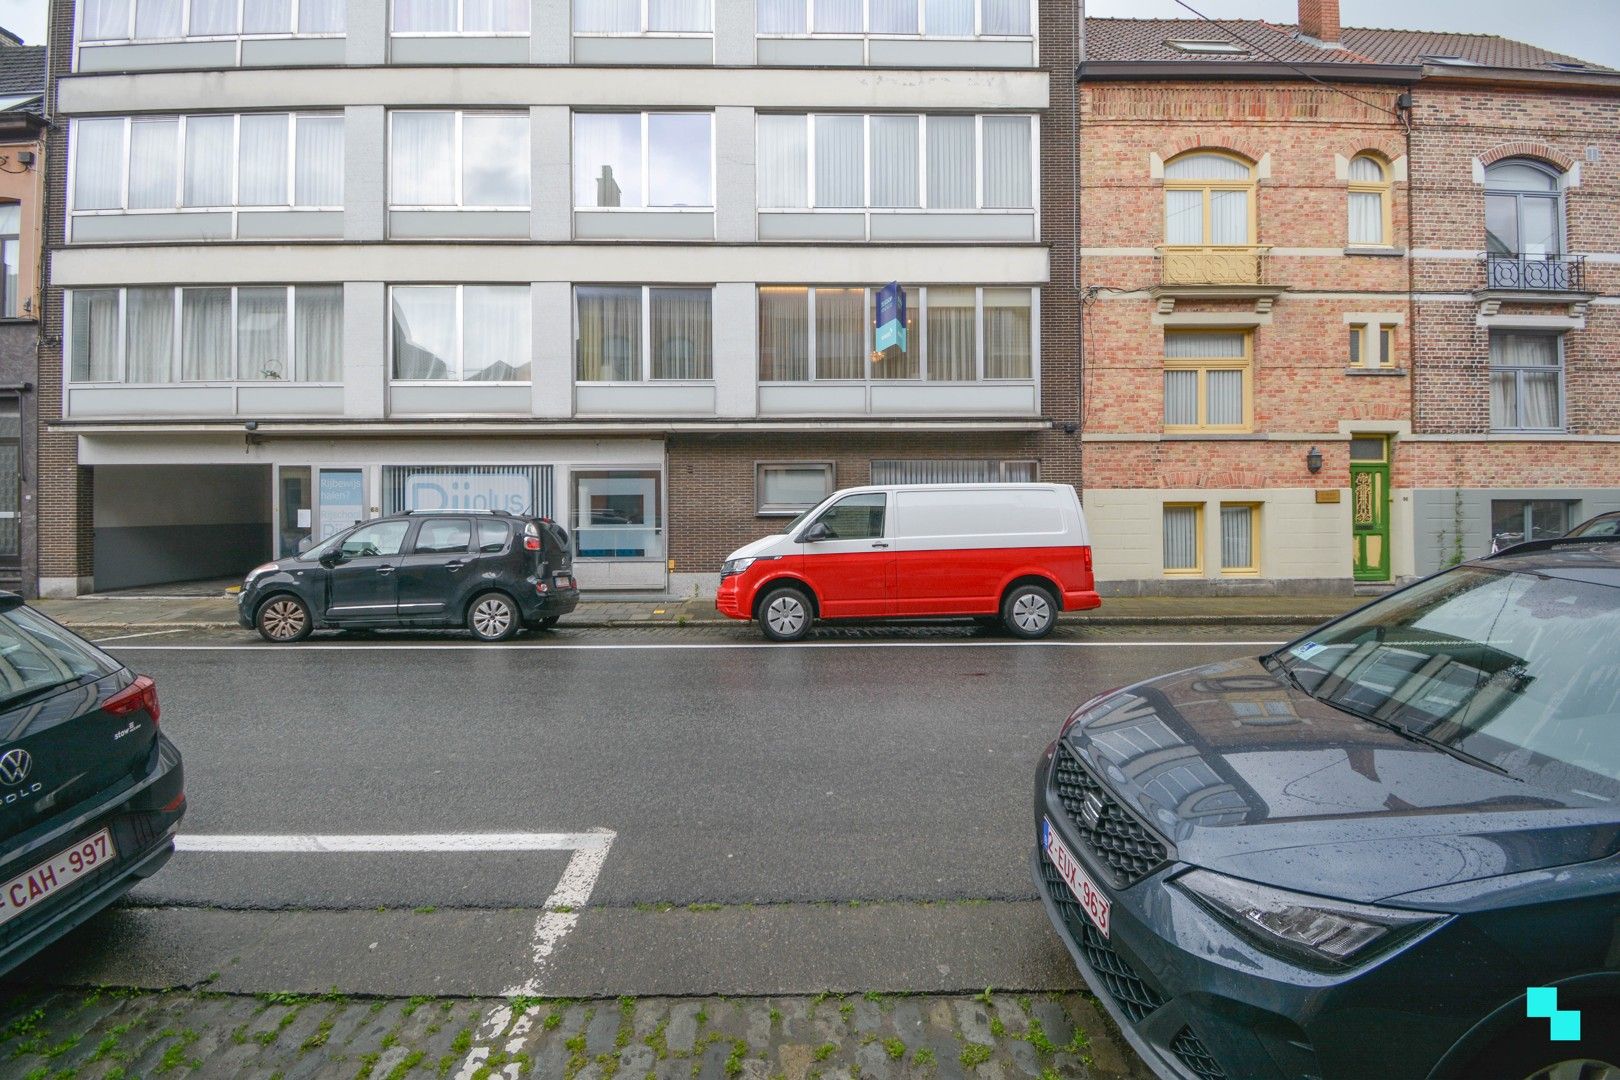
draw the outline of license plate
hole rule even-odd
[[[104,829],[0,886],[0,924],[25,913],[49,897],[68,888],[79,879],[116,858],[116,851],[109,831]]]
[[[1076,857],[1058,835],[1049,819],[1043,819],[1042,830],[1043,847],[1048,857],[1068,886],[1078,905],[1105,938],[1109,937],[1111,903],[1085,872]]]

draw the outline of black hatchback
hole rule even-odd
[[[124,665],[25,605],[17,595],[0,592],[0,976],[115,901],[139,881],[156,872],[173,853],[173,836],[185,809],[182,763],[176,747],[159,731],[159,703],[153,679],[130,672]]]
[[[578,605],[578,593],[567,534],[551,520],[487,511],[414,511],[368,521],[336,534],[299,555],[258,566],[247,575],[238,598],[239,621],[273,643],[299,642],[315,629],[440,628],[463,627],[483,641],[502,641],[522,629],[548,629]]]

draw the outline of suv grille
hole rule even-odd
[[[1110,869],[1116,886],[1124,887],[1136,882],[1161,865],[1167,858],[1167,846],[1131,816],[1112,793],[1083,768],[1073,751],[1060,741],[1054,777],[1054,784],[1074,830],[1091,854]],[[1095,825],[1087,825],[1083,809],[1088,796],[1093,796],[1101,805]]]
[[[1202,1080],[1227,1080],[1227,1075],[1209,1053],[1205,1046],[1189,1027],[1183,1027],[1172,1042],[1171,1049],[1186,1067]]]
[[[1144,983],[1094,926],[1075,901],[1066,883],[1043,851],[1041,855],[1041,870],[1049,894],[1056,903],[1066,927],[1084,954],[1088,963],[1102,980],[1108,993],[1114,998],[1131,1022],[1136,1023],[1163,1004],[1163,997]]]

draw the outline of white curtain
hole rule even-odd
[[[1493,427],[1509,428],[1551,429],[1561,427],[1562,370],[1558,338],[1551,334],[1496,332],[1491,335]]]
[[[289,116],[285,114],[245,114],[240,118],[239,149],[239,185],[238,206],[279,206],[288,204]]]
[[[231,379],[231,290],[227,288],[182,289],[181,320],[181,381],[222,381]]]
[[[1198,564],[1198,513],[1195,507],[1165,507],[1163,517],[1163,557],[1165,570],[1194,570]]]
[[[974,209],[976,204],[975,185],[975,119],[971,116],[928,116],[927,121],[927,159],[928,204],[931,209]]]
[[[1222,567],[1229,569],[1247,569],[1255,566],[1253,546],[1252,508],[1247,506],[1221,507],[1220,518],[1222,542]]]
[[[982,34],[999,36],[1027,36],[1031,34],[1031,0],[982,0]]]
[[[187,118],[185,136],[184,194],[183,205],[193,207],[218,207],[232,205],[232,146],[235,118],[231,116],[193,116]]]
[[[527,32],[530,26],[530,0],[463,0],[462,28],[464,32]]]
[[[640,31],[640,0],[574,0],[574,31],[581,33],[636,33]]]
[[[532,307],[530,286],[466,286],[463,291],[463,381],[528,381],[531,376],[532,348]]]
[[[869,359],[866,348],[865,290],[858,288],[816,288],[814,296],[816,339],[815,377],[819,380],[863,379]]]
[[[983,168],[984,206],[988,208],[1033,208],[1031,133],[1031,118],[1023,116],[985,116],[983,120]]]
[[[581,286],[576,289],[578,330],[577,351],[577,378],[581,381],[640,381],[642,377],[641,318],[641,289],[636,287]]]
[[[974,35],[974,0],[925,0],[925,23],[927,36],[934,37],[941,36],[964,37]]]
[[[1215,190],[1210,192],[1210,243],[1214,245],[1247,245],[1250,241],[1248,218],[1249,194],[1245,191],[1231,191]]]
[[[397,287],[392,290],[393,336],[393,378],[397,380],[454,380],[458,378],[456,353],[457,335],[457,289],[452,286]]]
[[[85,0],[82,17],[82,35],[85,40],[110,40],[125,39],[129,34],[130,0]]]
[[[528,115],[483,115],[470,113],[464,115],[462,123],[462,206],[530,206],[530,119]]]
[[[120,119],[76,120],[72,126],[75,160],[74,209],[112,209],[121,206],[122,191],[124,121]]]
[[[759,34],[804,34],[807,28],[807,0],[758,0],[757,7],[758,30]]]
[[[869,0],[871,25],[870,32],[876,34],[905,34],[916,35],[919,31],[917,0]]]
[[[455,199],[455,115],[448,112],[395,112],[392,119],[391,162],[392,205],[417,206],[452,205]]]
[[[237,0],[190,0],[190,13],[188,35],[193,36],[214,36],[235,35],[238,31],[237,15],[238,11]]]
[[[347,0],[300,0],[297,32],[304,33],[343,33],[346,27],[345,9]]]
[[[759,290],[759,377],[761,381],[806,381],[810,378],[809,357],[809,289],[801,287],[778,287],[762,286]]]
[[[927,376],[930,381],[972,381],[976,379],[976,359],[977,343],[975,301],[975,290],[970,288],[934,286],[927,290]]]
[[[184,6],[183,0],[136,0],[135,23],[135,37],[139,39],[179,38],[183,31]]]
[[[1383,228],[1383,198],[1380,194],[1363,192],[1350,192],[1349,197],[1349,237],[1352,244],[1376,245],[1384,243]]]
[[[1206,373],[1207,400],[1206,413],[1206,423],[1211,426],[1241,426],[1244,420],[1243,395],[1245,373],[1239,370],[1211,370]]]
[[[291,380],[294,374],[289,355],[287,288],[248,288],[238,289],[236,318],[238,378],[244,381],[267,380]]]
[[[247,0],[243,7],[243,34],[287,34],[292,28],[292,0]],[[305,0],[307,5],[314,0]]]
[[[826,33],[858,34],[863,33],[863,21],[862,0],[815,0],[813,33]]]
[[[135,119],[130,126],[130,142],[129,207],[133,209],[174,209],[178,204],[177,181],[178,168],[179,120],[170,119]]]
[[[647,0],[648,30],[658,32],[707,32],[712,29],[711,0]]]
[[[295,289],[295,378],[300,381],[317,382],[336,382],[342,379],[343,292],[342,286],[300,286]]]
[[[1194,426],[1198,423],[1197,410],[1198,375],[1197,371],[1176,369],[1164,371],[1165,426]]]
[[[1189,333],[1166,333],[1165,338],[1165,357],[1172,359],[1241,359],[1245,354],[1246,339],[1244,333],[1208,332],[1193,332]]]
[[[1195,246],[1204,244],[1203,219],[1203,194],[1202,190],[1166,189],[1166,243],[1172,245],[1186,245]]]
[[[815,187],[814,204],[818,207],[845,208],[863,206],[864,152],[865,133],[863,116],[819,115],[813,119],[815,136]]]
[[[918,164],[919,118],[915,116],[872,116],[871,121],[871,206],[882,208],[905,208],[919,206]]]
[[[1352,182],[1382,182],[1384,178],[1383,167],[1372,158],[1362,155],[1352,159],[1349,165],[1348,177]]]
[[[1512,370],[1502,371],[1492,371],[1491,382],[1491,427],[1498,429],[1520,428],[1517,405],[1517,372]]]
[[[394,18],[393,29],[397,32],[455,32],[457,28],[457,0],[393,0]]]
[[[655,288],[650,290],[651,379],[704,380],[712,379],[712,290],[707,288]]]
[[[296,144],[294,205],[310,207],[340,207],[344,204],[343,189],[344,155],[344,118],[340,116],[298,116],[296,122]]]
[[[1033,376],[1032,294],[1030,289],[1002,288],[985,288],[983,301],[984,313],[985,369],[984,374],[986,379],[1027,379]]]
[[[661,207],[710,207],[714,202],[712,175],[712,113],[653,113],[647,117],[648,190],[647,205]]]
[[[126,307],[125,382],[137,384],[165,384],[173,381],[172,363],[174,335],[174,290],[169,288],[131,288],[126,291],[125,301]]]
[[[1200,153],[1180,157],[1166,164],[1163,174],[1167,180],[1248,180],[1251,175],[1250,167],[1237,159],[1218,154]]]
[[[639,207],[643,205],[641,178],[641,115],[637,113],[576,113],[573,118],[574,206],[585,208],[610,207]]]
[[[117,290],[76,290],[70,292],[72,345],[70,371],[73,382],[98,382],[114,380],[117,376],[119,309],[119,294]]]
[[[761,114],[757,121],[758,143],[758,193],[760,208],[802,208],[808,206],[808,147],[807,118],[802,115],[775,115]]]

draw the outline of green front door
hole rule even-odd
[[[1351,442],[1350,485],[1354,552],[1353,557],[1353,574],[1356,581],[1388,581],[1390,577],[1390,442],[1386,436],[1356,436]]]

